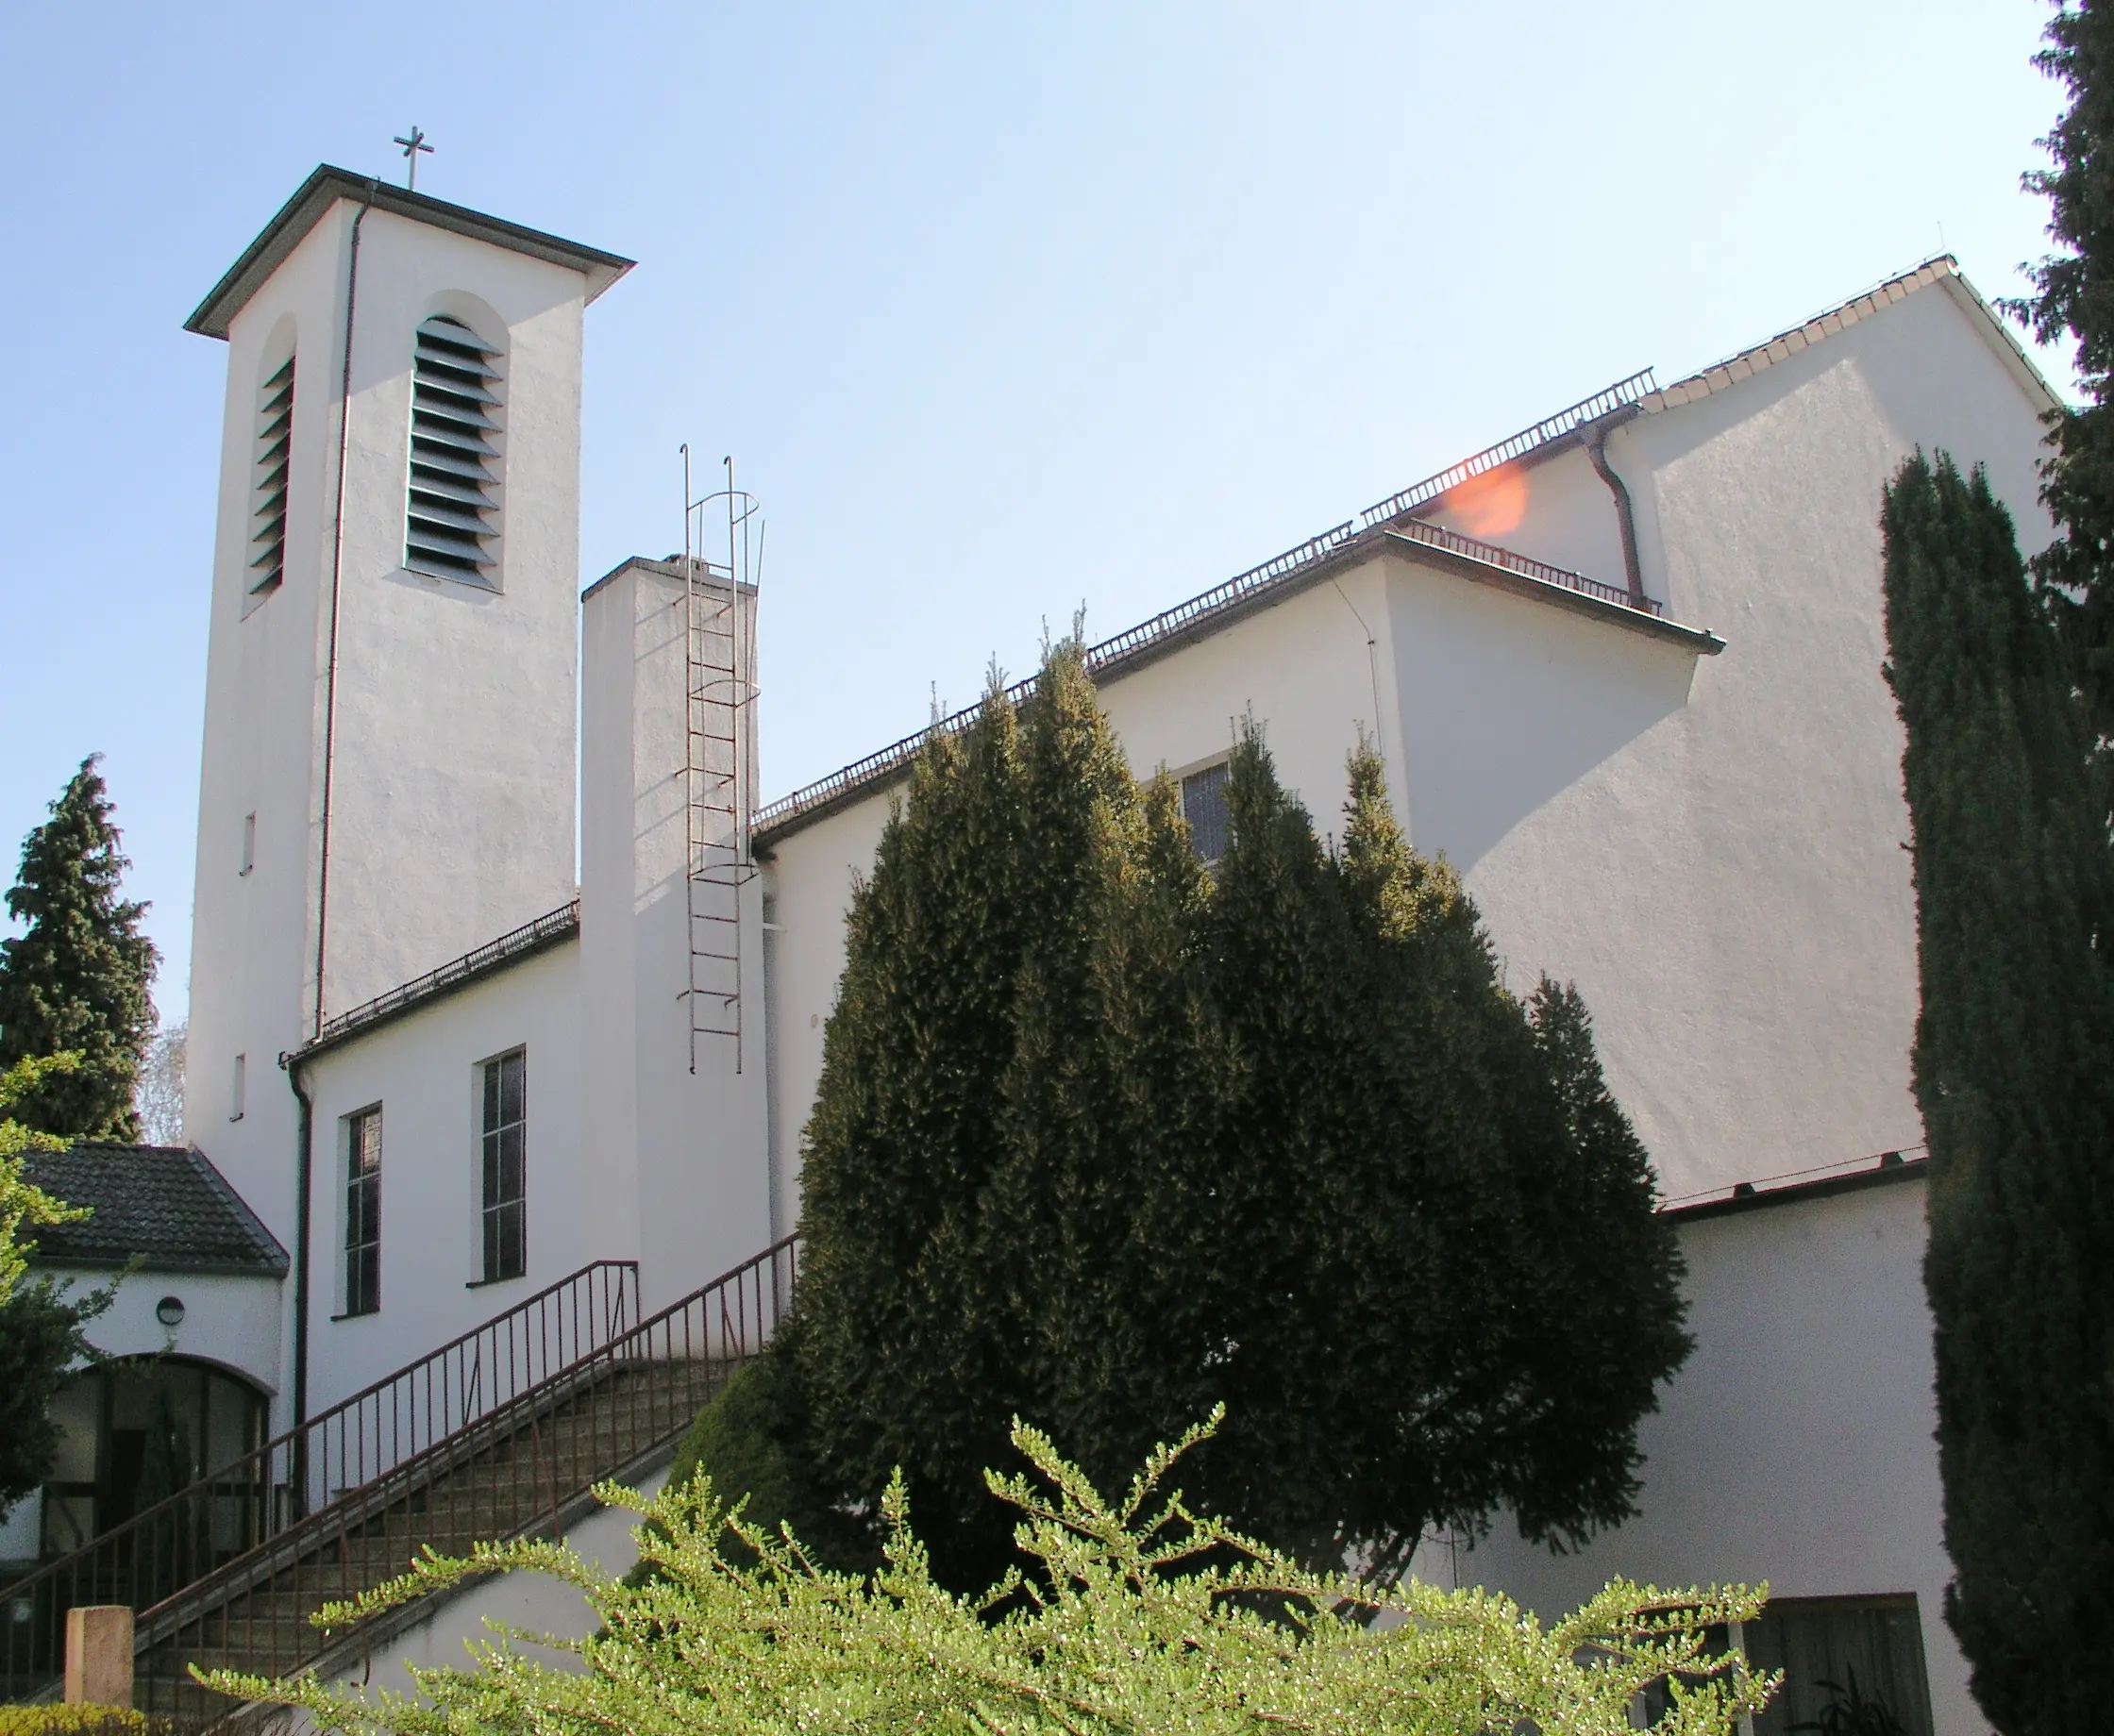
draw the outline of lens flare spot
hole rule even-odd
[[[1518,466],[1506,465],[1473,478],[1453,491],[1452,498],[1447,502],[1448,513],[1467,535],[1485,541],[1497,541],[1518,527],[1525,516],[1528,492],[1525,475]]]

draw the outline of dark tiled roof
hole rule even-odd
[[[233,318],[340,199],[351,200],[583,273],[590,303],[635,263],[625,258],[328,165],[319,165],[247,248],[185,324],[186,330],[225,341]]]
[[[118,1264],[142,1256],[148,1269],[284,1276],[290,1263],[285,1250],[205,1156],[194,1149],[80,1143],[64,1151],[28,1154],[25,1175],[36,1186],[70,1205],[92,1208],[92,1216],[83,1222],[39,1228],[34,1233],[37,1260],[100,1265]]]

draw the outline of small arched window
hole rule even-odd
[[[501,375],[495,364],[500,353],[466,325],[445,314],[424,320],[417,331],[412,405],[405,565],[411,570],[490,585],[496,566],[497,449],[495,442]]]
[[[262,593],[277,588],[283,579],[292,420],[295,372],[295,359],[292,354],[265,381],[260,391],[247,581],[250,593]]]

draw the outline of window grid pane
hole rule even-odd
[[[482,1277],[487,1281],[522,1277],[526,1270],[525,1051],[516,1051],[483,1064],[482,1094],[481,1212]]]
[[[1181,780],[1181,795],[1183,817],[1189,826],[1193,851],[1200,860],[1210,864],[1224,855],[1229,840],[1230,828],[1226,792],[1227,766],[1222,763],[1198,771]]]
[[[1753,1721],[1754,1736],[1779,1736],[1802,1728],[1898,1728],[1909,1736],[1931,1736],[1933,1724],[1918,1604],[1913,1595],[1771,1601],[1760,1618],[1744,1625],[1745,1652],[1753,1668],[1784,1671],[1786,1680],[1780,1694]],[[1863,1722],[1851,1724],[1853,1705],[1861,1706]]]
[[[347,1117],[347,1150],[344,1224],[345,1271],[344,1314],[357,1315],[375,1312],[379,1307],[379,1190],[381,1153],[381,1111],[377,1108]]]

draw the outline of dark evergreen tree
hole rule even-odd
[[[1936,1325],[1938,1443],[1947,1546],[1956,1571],[1945,1611],[1971,1665],[1973,1693],[1995,1728],[2010,1736],[2100,1728],[2114,1702],[2114,1627],[2104,1595],[2114,1576],[2114,986],[2105,951],[2114,934],[2114,862],[2088,769],[2090,726],[2072,693],[2055,635],[2036,605],[2006,514],[1979,470],[1964,479],[1948,458],[1915,456],[1887,490],[1882,517],[1889,678],[1907,734],[1903,774],[1912,820],[1921,994],[1912,1072],[1932,1160],[1925,1279]]]
[[[0,942],[0,1069],[29,1058],[71,1051],[80,1059],[77,1068],[45,1077],[11,1111],[25,1125],[61,1137],[136,1141],[141,1134],[133,1098],[144,1050],[156,1024],[150,992],[159,952],[138,927],[146,906],[122,898],[122,876],[126,867],[108,794],[92,755],[25,843],[17,883],[6,895],[8,911],[26,932]]]
[[[901,1464],[943,1553],[982,1506],[976,1459],[1019,1402],[1017,1333],[985,1258],[983,1199],[1002,1134],[999,1083],[1012,1058],[1015,990],[1028,915],[1017,893],[1022,854],[1018,722],[996,679],[980,718],[958,738],[935,732],[914,767],[908,795],[885,830],[869,877],[853,894],[838,1002],[825,1033],[824,1066],[803,1160],[803,1227],[807,1240],[797,1316],[773,1351],[784,1373],[772,1386],[776,1413],[797,1423],[815,1486],[834,1491],[847,1507],[877,1497],[892,1466]]]
[[[2083,409],[2062,409],[2053,415],[2042,496],[2063,533],[2033,562],[2046,604],[2060,628],[2091,725],[2100,737],[2114,737],[2114,8],[2106,0],[2061,6],[2047,30],[2048,47],[2037,58],[2041,69],[2066,85],[2071,105],[2043,142],[2051,166],[2023,176],[2026,188],[2050,199],[2049,235],[2061,248],[2030,271],[2038,293],[2007,306],[2031,323],[2041,342],[2074,342],[2076,370],[2088,398]]]
[[[1544,982],[1531,1010],[1508,994],[1474,907],[1450,870],[1411,851],[1390,813],[1379,758],[1367,747],[1353,755],[1343,853],[1324,853],[1303,810],[1278,787],[1262,743],[1251,738],[1236,753],[1228,784],[1233,834],[1214,901],[1214,1006],[1235,1044],[1237,1091],[1213,1166],[1230,1209],[1216,1232],[1220,1273],[1244,1275],[1213,1295],[1225,1359],[1216,1392],[1230,1406],[1225,1449],[1205,1462],[1207,1491],[1242,1522],[1319,1561],[1357,1549],[1377,1577],[1399,1574],[1429,1523],[1478,1525],[1502,1504],[1531,1536],[1569,1542],[1632,1511],[1636,1425],[1685,1355],[1678,1253],[1654,1207],[1646,1154],[1603,1088],[1579,998]]]
[[[1229,770],[1233,841],[1212,880],[1194,859],[1170,782],[1137,787],[1101,716],[1076,640],[1055,648],[1017,716],[997,693],[963,736],[929,743],[849,916],[847,961],[806,1147],[805,1267],[798,1310],[765,1367],[698,1428],[693,1456],[808,1534],[853,1535],[896,1464],[904,1467],[937,1572],[954,1585],[988,1585],[1010,1555],[1012,1518],[982,1482],[1015,1413],[1056,1429],[1090,1474],[1111,1479],[1223,1399],[1228,1424],[1187,1465],[1192,1494],[1316,1560],[1362,1547],[1379,1574],[1399,1573],[1427,1522],[1513,1505],[1534,1534],[1569,1537],[1629,1511],[1636,1422],[1684,1352],[1672,1242],[1654,1217],[1644,1155],[1602,1088],[1577,998],[1548,989],[1533,1013],[1506,993],[1473,910],[1450,873],[1410,852],[1389,815],[1377,758],[1357,755],[1345,852],[1327,850],[1251,736]]]
[[[0,1511],[42,1483],[60,1438],[49,1409],[73,1366],[94,1356],[82,1334],[86,1324],[108,1306],[110,1292],[98,1291],[78,1296],[44,1278],[22,1284],[0,1306]]]
[[[63,1148],[63,1140],[23,1126],[14,1113],[18,1103],[53,1077],[75,1067],[75,1056],[25,1060],[0,1071],[0,1511],[42,1482],[59,1437],[48,1409],[72,1367],[95,1356],[83,1336],[83,1328],[114,1300],[115,1283],[84,1293],[49,1277],[25,1281],[37,1228],[85,1218],[90,1213],[55,1198],[27,1179],[29,1154]]]
[[[1153,1444],[1150,1428],[1167,1410],[1165,1325],[1153,1308],[1157,1262],[1136,1219],[1141,1194],[1166,1190],[1169,1145],[1210,1095],[1196,1076],[1208,1058],[1188,924],[1204,884],[1165,785],[1141,793],[1101,713],[1076,639],[1053,649],[1021,714],[1021,896],[1025,920],[1012,1008],[1013,1053],[1000,1081],[1001,1136],[988,1184],[984,1260],[1002,1291],[1020,1349],[1015,1389],[1022,1402],[1072,1434],[1094,1476],[1112,1479]],[[989,1515],[994,1566],[1010,1551],[1011,1523],[979,1488],[979,1511]]]

